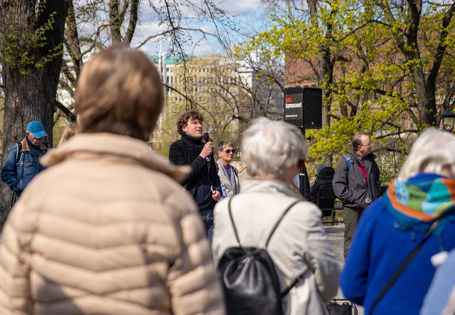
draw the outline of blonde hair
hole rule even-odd
[[[406,160],[398,176],[398,180],[405,181],[421,172],[438,174],[447,176],[455,180],[455,136],[449,133],[431,127],[424,130],[424,132],[416,139]]]
[[[60,139],[59,144],[60,145],[68,140],[72,137],[78,132],[78,128],[76,124],[74,123],[69,123],[71,124],[67,124],[64,129],[62,135]]]
[[[244,132],[242,142],[241,158],[246,164],[248,174],[252,176],[261,175],[269,176],[276,179],[281,169],[297,163],[307,157],[308,151],[308,145],[304,136],[298,128],[288,123],[277,121],[273,121],[265,117],[261,117],[254,120],[251,126]]]
[[[79,127],[81,132],[107,132],[124,135],[145,140],[149,139],[163,106],[164,98],[164,92],[159,73],[146,55],[140,51],[120,44],[116,44],[101,51],[92,58],[82,69],[75,96],[76,109],[78,114]]]

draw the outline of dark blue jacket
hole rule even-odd
[[[18,144],[15,144],[9,149],[7,158],[1,172],[1,178],[11,189],[18,198],[24,189],[37,174],[45,169],[39,162],[39,158],[44,155],[47,151],[46,145],[42,144],[38,150],[31,151],[27,141],[25,138],[21,141],[22,147],[22,154],[18,152]],[[16,158],[19,154],[20,159],[16,166]]]

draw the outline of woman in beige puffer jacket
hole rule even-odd
[[[176,167],[152,151],[146,142],[155,124],[163,99],[159,75],[144,53],[122,46],[114,46],[101,52],[86,65],[81,75],[76,100],[81,133],[44,157],[41,162],[49,168],[33,180],[12,211],[3,232],[0,253],[0,314],[203,314],[224,314],[222,295],[215,270],[212,264],[208,243],[193,200],[176,181],[184,178],[189,171],[183,167]],[[127,111],[124,104],[132,105]]]

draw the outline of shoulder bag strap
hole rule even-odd
[[[443,218],[448,212],[442,215],[436,220],[432,224],[421,241],[419,243],[407,257],[397,270],[395,272],[386,285],[379,294],[375,300],[370,310],[370,314],[373,314],[373,312],[379,302],[399,277],[409,264],[415,257],[420,250],[424,244],[429,238],[433,232],[438,226],[441,222]]]
[[[287,295],[292,288],[301,280],[306,273],[310,271],[309,267],[307,270],[302,273],[297,277],[296,277],[294,281],[290,284],[282,291],[280,293],[281,298],[282,298]]]

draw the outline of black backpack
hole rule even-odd
[[[299,200],[294,202],[286,208],[278,219],[267,238],[264,248],[250,247],[242,247],[239,238],[232,214],[231,207],[232,197],[228,202],[228,209],[235,236],[239,246],[229,248],[225,251],[220,260],[218,266],[224,291],[228,315],[283,315],[282,304],[281,306],[282,299],[303,276],[303,273],[291,283],[288,287],[281,291],[279,280],[275,265],[267,251],[267,247],[274,232],[284,217],[288,212]]]

